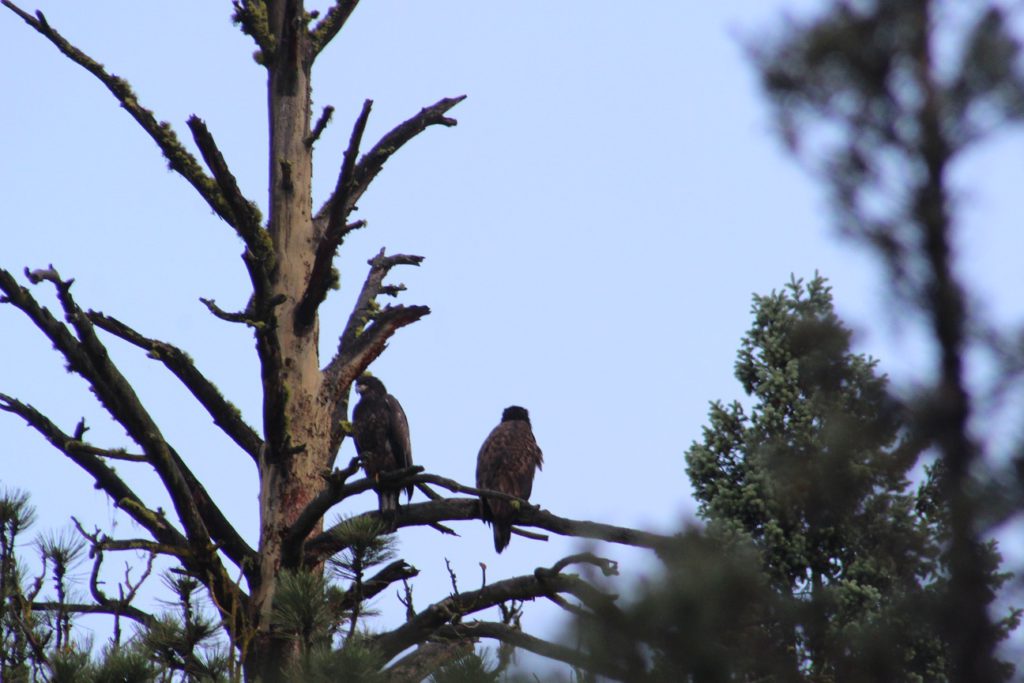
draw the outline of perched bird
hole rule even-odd
[[[494,490],[528,500],[531,493],[535,471],[543,466],[543,456],[533,434],[527,409],[517,406],[510,406],[503,411],[501,423],[493,429],[482,445],[478,455],[476,475],[476,488]],[[499,553],[509,544],[513,519],[518,506],[514,502],[481,496],[481,516],[484,521],[492,525],[495,549]]]
[[[356,382],[355,387],[361,398],[354,409],[352,425],[356,448],[367,476],[375,481],[379,481],[381,475],[412,466],[411,445],[408,423],[404,410],[395,397],[388,393],[383,383],[375,377],[363,374]],[[398,508],[399,489],[378,488],[379,510],[382,515],[393,517]],[[411,499],[413,487],[409,485],[405,488],[407,499]]]

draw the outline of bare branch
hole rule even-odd
[[[65,443],[65,448],[82,452],[113,460],[118,460],[132,462],[148,462],[148,457],[140,454],[129,454],[124,448],[109,449],[98,448],[83,441],[74,439]]]
[[[165,122],[158,122],[151,111],[142,107],[128,82],[107,72],[103,66],[74,46],[49,25],[41,11],[32,16],[9,0],[0,0],[7,7],[56,46],[64,55],[90,72],[107,87],[124,108],[156,143],[169,162],[169,167],[188,181],[219,217],[234,226],[232,213],[214,181],[205,174],[195,158],[183,147],[170,125]]]
[[[328,105],[323,108],[322,112],[309,136],[303,141],[308,148],[311,148],[319,138],[329,123],[334,112],[334,106]]]
[[[325,15],[310,32],[310,40],[314,57],[338,34],[358,4],[358,0],[336,0],[335,4],[327,11]]]
[[[269,296],[271,275],[275,268],[276,258],[271,240],[261,226],[262,217],[255,203],[245,198],[205,123],[194,114],[186,121],[203,158],[213,175],[222,197],[233,217],[230,223],[247,246],[243,255],[257,299],[262,299]]]
[[[600,605],[602,609],[613,604],[614,596],[604,594],[577,576],[561,574],[539,569],[534,575],[521,576],[493,583],[478,590],[454,595],[431,605],[402,626],[374,637],[370,643],[388,660],[412,645],[425,641],[448,623],[455,622],[462,616],[480,611],[510,600],[528,600],[559,593],[567,593],[575,595],[588,604]]]
[[[583,520],[576,520],[560,517],[540,508],[527,507],[519,509],[515,522],[519,525],[543,529],[560,535],[592,539],[653,550],[659,554],[671,543],[671,537],[639,530]],[[397,527],[426,525],[437,522],[480,519],[479,500],[466,498],[448,498],[429,502],[404,505],[397,511],[395,522]],[[338,551],[336,542],[329,530],[307,541],[305,548],[305,563],[313,564]],[[405,482],[416,482],[420,477],[431,478],[435,476],[423,474],[412,477]],[[373,511],[359,516],[379,518],[379,512]]]
[[[233,590],[210,543],[211,537],[235,563],[252,571],[252,551],[215,505],[200,483],[162,436],[158,427],[135,393],[130,384],[113,363],[87,315],[76,304],[70,292],[72,281],[63,281],[52,267],[26,274],[32,282],[46,280],[53,283],[65,315],[77,334],[77,338],[45,308],[39,305],[27,290],[19,286],[8,271],[0,269],[0,290],[7,295],[5,300],[24,312],[66,358],[69,368],[87,380],[101,404],[143,450],[173,502],[178,518],[184,526],[193,563],[207,573],[221,577],[224,590]],[[123,509],[127,504],[139,508],[142,518],[151,514],[134,495],[128,501],[112,492],[112,499]],[[66,450],[62,443],[70,438],[43,418],[64,439],[58,444],[48,437],[56,447],[74,460],[90,457],[101,464],[98,458]],[[161,542],[179,543],[180,539],[157,536],[160,525],[153,521],[146,527]]]
[[[431,312],[427,306],[387,306],[381,309],[375,300],[383,286],[383,279],[395,265],[419,265],[423,259],[419,256],[399,254],[386,256],[383,247],[369,263],[371,267],[341,336],[336,354],[324,369],[321,399],[325,404],[333,406],[331,452],[336,453],[345,435],[342,426],[347,408],[347,396],[352,383],[384,349],[391,336],[400,328],[418,320]]]
[[[346,184],[344,194],[338,194],[337,189],[318,211],[314,220],[318,225],[325,226],[332,211],[340,211],[342,216],[347,216],[387,161],[397,150],[431,125],[442,125],[448,127],[458,125],[456,120],[444,115],[467,96],[463,95],[455,98],[445,98],[425,108],[387,133],[373,148],[362,157],[354,169],[351,182]],[[341,203],[337,209],[334,205]]]
[[[316,251],[307,287],[295,310],[294,324],[296,331],[304,330],[313,324],[317,308],[325,299],[333,278],[331,270],[334,257],[345,236],[352,231],[365,226],[365,221],[346,224],[347,218],[353,207],[347,198],[351,195],[355,165],[365,128],[372,106],[372,100],[367,99],[353,128],[333,195],[336,199],[330,206],[323,229],[318,231],[321,235]]]
[[[340,604],[340,609],[349,609],[355,606],[356,601],[367,601],[375,597],[394,583],[407,580],[419,575],[419,570],[402,560],[396,560],[379,571],[372,577],[364,581],[358,594],[354,591],[347,592]]]
[[[282,543],[282,565],[289,566],[299,562],[302,543],[328,510],[333,506],[351,496],[382,486],[401,488],[399,483],[424,470],[422,466],[414,466],[380,475],[379,482],[369,478],[364,478],[351,483],[346,483],[347,479],[358,470],[358,461],[354,458],[345,470],[336,470],[325,477],[327,485],[303,510],[287,532]]]
[[[155,620],[153,616],[133,606],[117,604],[108,605],[90,604],[75,604],[56,602],[32,602],[32,609],[39,611],[59,611],[81,614],[105,614],[115,616],[124,616],[144,625],[152,624]]]
[[[20,416],[58,450],[93,477],[96,487],[106,493],[117,507],[121,508],[134,520],[153,535],[165,550],[184,554],[188,552],[185,538],[159,513],[146,507],[130,487],[98,456],[76,449],[67,449],[66,444],[77,441],[57,427],[53,422],[33,407],[5,394],[0,394],[0,410]]]
[[[262,441],[256,431],[244,421],[237,407],[225,399],[217,387],[198,370],[189,356],[179,348],[168,343],[145,337],[115,318],[90,310],[86,315],[98,327],[146,351],[150,357],[163,363],[185,386],[213,418],[214,423],[254,460],[258,462],[258,455],[262,446]]]

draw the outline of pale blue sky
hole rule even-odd
[[[832,281],[838,310],[857,332],[857,349],[873,354],[903,384],[928,367],[910,324],[900,325],[872,259],[834,234],[822,190],[779,147],[742,43],[777,27],[782,8],[815,6],[815,2],[508,2],[364,0],[344,31],[316,63],[314,103],[336,107],[334,121],[316,147],[317,206],[333,184],[352,121],[365,97],[376,101],[365,139],[373,140],[422,107],[445,96],[470,95],[452,112],[457,128],[428,130],[393,158],[359,206],[370,227],[349,238],[338,261],[343,287],[320,311],[324,357],[331,352],[369,258],[380,248],[426,256],[423,267],[393,272],[410,287],[400,300],[431,305],[432,315],[398,333],[373,370],[403,403],[410,422],[416,463],[471,484],[478,446],[509,403],[528,406],[546,463],[534,487],[534,500],[557,514],[672,532],[693,510],[682,454],[704,426],[708,400],[740,398],[732,370],[739,339],[749,325],[750,298],[818,270]],[[214,298],[225,310],[243,308],[247,295],[238,239],[164,163],[155,146],[97,81],[6,10],[0,14],[2,118],[0,265],[16,271],[53,264],[75,283],[78,302],[124,320],[142,333],[181,345],[255,425],[259,416],[259,378],[250,333],[212,318],[197,298]],[[245,193],[265,207],[265,73],[250,60],[254,45],[230,25],[230,2],[132,3],[25,0],[24,9],[40,8],[66,37],[133,85],[142,103],[188,138],[184,120],[194,112],[208,123]],[[976,280],[978,301],[1003,323],[1021,320],[1019,189],[1024,181],[1021,138],[1002,138],[963,166],[964,272]],[[160,365],[113,339],[110,349],[169,437],[251,543],[256,537],[256,479],[252,467]],[[128,445],[54,351],[16,310],[0,307],[0,390],[32,403],[69,431],[86,414],[98,446]],[[38,529],[62,526],[70,514],[128,536],[139,533],[91,488],[91,481],[12,416],[0,415],[4,447],[0,482],[30,490],[41,513]],[[517,536],[503,556],[495,556],[485,527],[461,524],[454,542],[428,530],[401,533],[404,556],[424,572],[416,595],[419,608],[447,593],[446,555],[466,585],[476,584],[481,560],[494,580],[550,564],[579,546],[573,541],[532,542]],[[560,615],[548,608],[528,610],[524,626],[549,630]],[[643,555],[613,549],[628,577],[647,570]],[[119,466],[145,496],[155,493],[155,477]],[[369,494],[343,507],[353,513],[377,504]],[[379,601],[386,614],[397,614],[393,595]],[[51,293],[37,286],[35,294],[52,307]]]

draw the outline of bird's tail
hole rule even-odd
[[[379,512],[389,531],[393,531],[396,527],[396,519],[399,502],[399,491],[395,490],[384,490],[379,492],[378,501],[379,499]]]
[[[492,527],[493,531],[495,551],[500,554],[509,544],[511,536],[512,525],[509,523],[503,523],[495,520]]]

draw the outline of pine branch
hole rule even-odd
[[[74,46],[49,25],[42,12],[36,12],[34,17],[9,0],[0,0],[8,8],[57,47],[64,55],[90,72],[107,87],[124,108],[156,143],[168,161],[169,167],[190,183],[218,216],[237,229],[233,221],[233,216],[228,205],[213,179],[205,174],[195,158],[185,149],[168,123],[158,122],[151,111],[141,106],[135,94],[126,80],[108,73],[103,66]]]
[[[263,443],[256,431],[243,420],[238,409],[223,397],[219,389],[198,370],[189,356],[179,348],[168,343],[145,337],[115,318],[90,310],[86,314],[94,325],[146,351],[150,357],[161,362],[179,379],[211,416],[215,424],[256,462]]]

